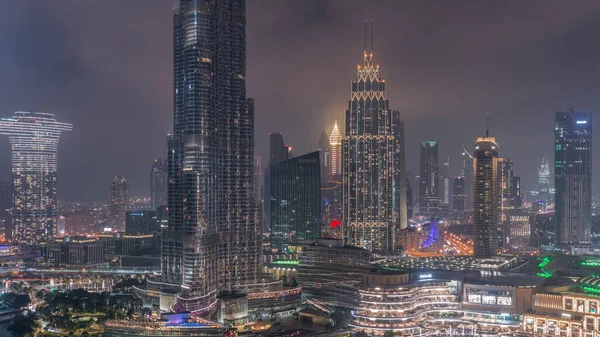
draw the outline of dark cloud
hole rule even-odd
[[[314,149],[323,127],[342,121],[352,78],[361,59],[364,42],[364,20],[375,20],[374,56],[388,85],[388,97],[393,108],[402,111],[408,130],[408,168],[418,170],[418,142],[426,140],[440,140],[441,155],[451,155],[451,164],[457,164],[461,143],[471,146],[476,136],[483,134],[486,113],[491,113],[492,134],[497,135],[503,156],[513,157],[524,185],[532,188],[537,183],[536,171],[542,156],[552,155],[553,112],[568,106],[595,111],[600,108],[599,63],[597,39],[600,34],[600,4],[596,1],[508,1],[496,2],[460,1],[248,0],[248,95],[256,98],[257,154],[267,155],[268,132],[280,131],[298,154]],[[75,129],[63,137],[60,149],[60,200],[103,200],[112,176],[119,168],[131,181],[134,194],[148,194],[148,170],[153,158],[164,156],[166,149],[165,135],[172,129],[172,49],[171,14],[177,0],[58,0],[52,1],[1,1],[0,5],[0,115],[8,115],[17,110],[36,110],[55,113],[58,119],[74,123]],[[10,179],[9,143],[4,137],[0,142],[0,179]]]

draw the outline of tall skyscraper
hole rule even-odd
[[[311,243],[321,236],[321,187],[319,150],[308,154],[276,163],[270,166],[271,192],[271,231],[270,236],[271,248],[278,253],[291,253],[300,251],[303,246]]]
[[[6,241],[12,239],[12,231],[10,234],[11,228],[10,210],[12,203],[12,183],[10,182],[0,181],[0,235],[4,235]]]
[[[404,188],[399,188],[395,174],[400,166],[401,153],[397,153],[402,145],[397,143],[401,137],[401,125],[399,125],[399,112],[389,109],[389,102],[386,98],[385,81],[380,77],[379,66],[373,65],[373,53],[365,49],[363,65],[358,66],[356,80],[352,82],[349,107],[346,111],[346,120],[345,135],[342,142],[343,202],[343,221],[345,241],[347,244],[385,253],[392,251],[395,230],[401,218],[398,214],[401,206],[397,196],[404,201],[404,212],[406,208],[406,200],[400,196],[405,194]]]
[[[489,257],[497,254],[499,239],[498,231],[499,227],[501,211],[501,189],[498,158],[498,147],[495,137],[489,137],[487,130],[486,137],[478,137],[475,146],[475,151],[473,157],[475,171],[474,188],[474,255],[477,257]]]
[[[462,159],[460,175],[465,178],[466,204],[466,210],[473,210],[473,183],[474,177],[473,156],[463,147],[461,153],[461,161]]]
[[[547,202],[550,201],[550,170],[548,161],[548,157],[543,157],[541,165],[538,171],[538,189],[539,193],[538,196],[538,200]]]
[[[113,231],[124,232],[126,229],[126,213],[129,202],[129,184],[119,171],[113,179],[109,187],[109,208],[110,226]]]
[[[161,159],[154,159],[150,173],[150,186],[151,206],[153,210],[156,210],[159,206],[163,206],[167,205],[167,163]]]
[[[328,180],[331,162],[331,151],[329,143],[329,136],[326,130],[323,130],[319,138],[318,143],[318,149],[320,153],[321,172],[321,176],[322,184],[325,184]]]
[[[181,286],[176,303],[170,307],[178,311],[190,311],[202,314],[214,310],[218,291],[233,290],[238,286],[255,284],[261,271],[261,239],[254,201],[254,101],[246,98],[245,86],[246,74],[245,42],[246,18],[244,0],[180,0],[180,6],[173,12],[174,24],[174,130],[169,139],[169,227],[163,231],[162,256],[162,288],[169,294]]]
[[[451,186],[449,174],[449,157],[448,155],[442,166],[439,178],[440,178],[439,186],[440,190],[440,200],[442,204],[449,205],[451,200],[450,196],[450,192]]]
[[[592,177],[592,112],[581,112],[570,109],[565,112],[556,112],[555,119],[555,187],[556,191],[555,198],[556,241],[561,244],[574,244],[589,243],[591,234],[591,199]]]
[[[466,177],[460,176],[454,177],[453,190],[453,212],[458,215],[464,215],[466,208],[467,195],[466,192]]]
[[[12,219],[12,241],[16,243],[24,243],[30,244],[53,240],[57,231],[57,172],[58,142],[63,131],[72,131],[72,124],[58,122],[52,114],[33,112],[16,112],[12,118],[0,118],[0,134],[8,135],[12,150],[12,174],[13,178]]]
[[[271,182],[270,175],[270,166],[279,162],[284,161],[290,158],[290,147],[285,144],[283,137],[279,132],[274,132],[269,134],[270,152],[268,166],[264,172],[264,197],[265,201],[263,205],[263,226],[270,229],[271,227],[271,222],[270,218],[271,212],[270,208],[271,204],[270,199],[271,201],[270,193],[271,189],[270,182]]]
[[[439,211],[439,178],[438,155],[438,143],[434,141],[421,142],[420,153],[420,182],[419,186],[420,204],[420,211],[422,214],[433,215],[437,215]]]
[[[333,128],[329,138],[329,142],[331,157],[330,172],[328,173],[332,176],[340,176],[342,173],[342,138],[337,125],[337,121],[336,121]]]

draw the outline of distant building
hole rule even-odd
[[[126,234],[143,234],[160,233],[160,228],[158,222],[157,215],[156,211],[141,210],[137,211],[130,211],[126,212]]]
[[[322,184],[326,183],[329,177],[330,168],[331,164],[331,150],[329,142],[329,136],[326,130],[323,130],[319,138],[318,143],[318,150],[320,153],[321,172],[321,176]]]
[[[168,204],[167,197],[167,163],[162,159],[155,159],[152,165],[150,173],[150,186],[151,208],[155,210],[160,206],[165,206]]]
[[[453,190],[453,212],[458,215],[464,215],[466,208],[467,199],[466,182],[466,177],[462,176],[457,176],[459,177],[454,177]]]
[[[160,242],[155,234],[149,234],[133,235],[122,233],[109,233],[107,234],[101,234],[97,235],[99,242],[103,245],[104,253],[107,259],[109,259],[115,256],[124,256],[155,251],[159,251]]]
[[[533,215],[529,213],[517,210],[510,210],[505,213],[505,247],[513,251],[519,251],[526,250],[531,247],[532,241]]]
[[[337,120],[334,125],[333,129],[329,138],[329,143],[331,154],[331,159],[330,170],[329,174],[332,176],[340,176],[342,173],[342,137],[337,125]]]
[[[419,192],[420,198],[419,209],[421,214],[432,215],[437,215],[439,212],[439,205],[440,201],[439,196],[439,183],[438,150],[438,143],[434,141],[421,142],[420,153],[420,177]]]
[[[271,247],[275,251],[283,253],[299,251],[303,245],[312,243],[316,238],[321,237],[321,197],[319,152],[318,151],[273,164],[269,167],[270,173],[271,231],[270,235]]]
[[[83,266],[100,264],[104,262],[104,252],[102,243],[94,238],[80,237],[74,236],[76,237],[65,237],[52,242],[45,243],[43,251],[44,257],[47,263],[58,265],[62,265]]]
[[[413,191],[409,180],[407,178],[405,187],[406,193],[406,200],[407,216],[407,220],[412,218],[413,215],[414,203]]]
[[[286,145],[281,134],[277,132],[269,134],[270,152],[268,166],[264,172],[264,199],[265,201],[263,205],[263,227],[270,229],[271,227],[271,221],[270,217],[271,213],[270,206],[271,208],[271,189],[270,166],[279,162],[289,159],[290,147]]]
[[[474,163],[475,172],[474,189],[474,255],[477,257],[490,257],[498,253],[499,237],[498,231],[501,213],[501,192],[500,177],[498,163],[498,146],[494,137],[489,137],[486,130],[486,137],[478,137],[475,144]]]
[[[110,226],[112,230],[120,232],[125,231],[125,213],[128,207],[129,199],[129,184],[125,178],[119,173],[114,178],[109,187],[109,206]]]
[[[591,202],[592,180],[592,112],[577,112],[572,109],[565,112],[556,112],[555,127],[555,189],[556,243],[569,245],[589,243],[591,235]]]
[[[0,134],[7,135],[11,144],[12,152],[13,197],[12,202],[12,241],[21,244],[34,244],[53,240],[56,234],[57,208],[57,178],[58,144],[62,132],[72,131],[72,124],[58,122],[52,114],[33,112],[16,112],[12,118],[0,118]]]
[[[461,159],[462,159],[460,175],[465,178],[466,203],[466,210],[473,210],[473,188],[474,173],[473,158],[469,152],[463,147],[461,154]]]
[[[539,200],[549,202],[550,200],[550,169],[547,157],[543,157],[541,165],[538,171],[538,192],[539,190],[538,198]]]
[[[451,201],[451,183],[449,175],[449,155],[446,160],[441,167],[439,187],[440,189],[440,200],[442,204],[449,205]]]
[[[13,234],[8,232],[11,231],[11,215],[10,211],[12,206],[12,183],[10,182],[1,181],[0,184],[0,235],[4,235],[6,240],[10,240],[11,234]]]

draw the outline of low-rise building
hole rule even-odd
[[[64,237],[64,238],[55,240],[55,241],[44,244],[44,257],[47,263],[56,265],[88,266],[102,264],[104,261],[104,255],[103,246],[96,238],[78,237]]]

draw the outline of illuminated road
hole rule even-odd
[[[473,255],[473,242],[471,239],[467,239],[459,235],[451,233],[445,232],[445,236],[447,247],[455,250],[457,254],[462,255]]]
[[[33,267],[0,267],[0,274],[17,273],[25,273],[27,272],[32,273],[67,274],[71,273],[78,274],[84,273],[95,274],[153,274],[159,272],[159,268],[112,268],[100,269],[78,268],[67,269],[55,268]]]

